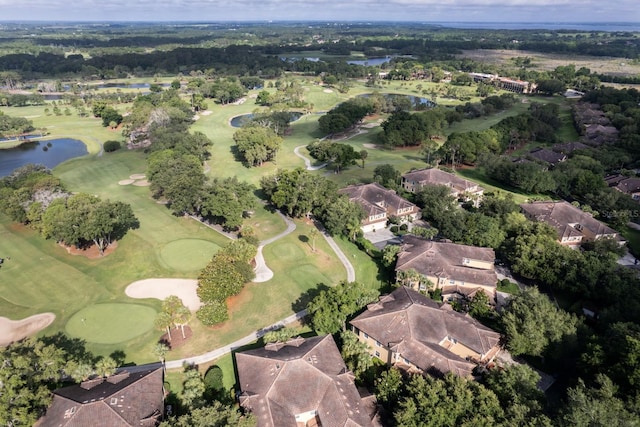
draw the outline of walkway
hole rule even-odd
[[[347,272],[347,282],[354,282],[356,279],[355,271],[352,264],[344,253],[340,248],[335,241],[324,228],[321,224],[314,220],[314,223],[325,239],[345,268]]]
[[[305,164],[307,170],[313,171],[321,169],[327,166],[327,162],[320,165],[316,166],[311,166],[311,160],[301,154],[300,155],[299,149],[301,148],[305,148],[306,146],[302,145],[304,146],[299,146],[294,148],[294,154],[304,160]]]
[[[271,238],[265,240],[260,243],[257,249],[257,253],[255,257],[256,266],[254,270],[256,275],[252,282],[259,283],[266,282],[272,278],[274,274],[273,271],[268,268],[264,259],[262,251],[265,246],[278,240],[293,232],[296,228],[295,223],[279,211],[277,211],[287,225],[286,230],[279,234]]]
[[[252,333],[228,345],[212,351],[197,356],[176,360],[166,362],[166,369],[175,369],[182,368],[184,364],[202,364],[219,358],[229,353],[238,348],[253,342],[262,337],[265,333],[282,328],[288,324],[296,322],[306,316],[306,310],[303,310],[280,321]]]

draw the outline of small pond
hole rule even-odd
[[[230,123],[231,127],[240,128],[247,124],[251,121],[254,116],[253,113],[248,113],[231,118]],[[290,112],[291,119],[290,117],[290,122],[293,122],[299,119],[304,114],[297,112]]]
[[[30,163],[37,164],[41,164],[49,168],[52,168],[69,159],[81,156],[88,154],[87,148],[83,142],[75,139],[64,138],[42,141],[27,142],[17,147],[9,149],[0,149],[0,177],[8,176],[13,170]]]
[[[384,96],[388,103],[390,102],[396,105],[401,105],[406,102],[408,102],[412,110],[422,110],[435,107],[436,103],[427,98],[412,95],[396,94],[388,94],[381,94]],[[370,97],[372,94],[363,94],[357,96],[366,97]]]
[[[347,64],[353,65],[372,66],[377,66],[386,63],[390,62],[392,58],[391,56],[386,56],[388,57],[369,58],[364,60],[355,60],[347,61]]]

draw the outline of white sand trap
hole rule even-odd
[[[212,114],[212,111],[208,110],[207,110],[200,112],[200,115],[203,116],[207,116]]]
[[[146,186],[150,186],[150,183],[145,179],[141,179],[143,180],[136,180],[133,184],[134,186],[138,186],[142,187]]]
[[[326,93],[333,93],[333,90],[329,89],[324,89],[323,92]]]
[[[0,317],[0,346],[4,346],[32,335],[49,326],[55,319],[55,315],[52,313],[42,313],[40,314],[34,315],[21,320],[14,321],[4,317]]]
[[[135,180],[133,179],[124,179],[126,180],[121,180],[117,183],[120,185],[129,185],[135,182]]]
[[[141,174],[131,174],[129,178],[133,180],[144,179],[147,177],[145,176],[147,175],[139,173]]]
[[[200,115],[197,115],[197,114],[193,116],[192,120],[195,121],[199,120],[200,119]]]
[[[195,311],[202,305],[196,292],[197,286],[197,280],[191,279],[151,278],[138,281],[132,283],[126,288],[125,293],[128,297],[141,299],[146,298],[156,298],[162,300],[172,295],[178,296],[182,301],[190,310]]]
[[[377,149],[379,148],[378,145],[369,143],[363,143],[363,147],[370,149]]]

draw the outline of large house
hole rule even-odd
[[[438,242],[421,239],[407,234],[403,240],[403,244],[397,258],[396,267],[396,276],[399,282],[420,291],[429,290],[430,284],[441,290],[444,300],[457,299],[460,295],[470,299],[479,291],[484,291],[492,302],[495,298],[498,279],[494,269],[495,255],[493,249],[477,247],[445,242]],[[418,275],[406,274],[412,272]]]
[[[469,376],[477,365],[485,365],[491,362],[500,350],[500,334],[484,326],[466,314],[454,312],[448,304],[440,304],[409,288],[401,286],[390,294],[380,298],[379,302],[369,305],[365,311],[350,322],[352,329],[358,336],[360,341],[368,345],[373,356],[390,365],[394,365],[409,372],[443,374],[450,372],[462,376]]]
[[[368,184],[351,185],[337,191],[348,196],[349,200],[359,204],[363,209],[366,215],[361,228],[363,232],[368,232],[378,230],[386,227],[387,222],[390,217],[394,216],[400,219],[401,221],[414,220],[418,218],[420,210],[416,205],[399,196],[392,190],[390,190],[377,183]]]
[[[158,364],[123,369],[108,377],[89,380],[77,385],[65,387],[54,391],[53,400],[45,415],[38,423],[38,427],[83,427],[87,426],[98,427],[150,427],[158,425],[162,419],[164,411],[164,369]]]
[[[565,201],[539,201],[537,202],[522,204],[520,206],[526,216],[532,220],[545,222],[557,230],[558,240],[561,244],[572,247],[576,247],[585,242],[592,241],[602,238],[612,238],[621,243],[625,242],[620,236],[618,232],[597,220],[590,214],[580,209]]]
[[[640,200],[640,177],[629,177],[619,174],[605,177],[605,181],[609,187],[615,188],[617,190],[632,197],[635,200]]]
[[[452,195],[458,199],[479,201],[483,194],[484,189],[475,183],[459,177],[454,174],[446,172],[436,168],[429,168],[412,171],[402,175],[402,187],[407,191],[413,193],[418,193],[425,185],[439,185],[449,187]]]
[[[297,427],[330,426],[342,427],[373,426],[372,419],[375,409],[375,402],[371,397],[363,399],[356,388],[353,375],[347,368],[331,335],[303,339],[299,337],[284,343],[272,343],[262,348],[239,352],[235,354],[240,389],[239,400],[241,406],[256,415],[258,427]]]

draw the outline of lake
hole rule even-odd
[[[42,141],[29,142],[14,148],[0,150],[0,177],[8,176],[13,170],[30,163],[41,164],[49,168],[53,168],[66,160],[88,154],[86,146],[83,142],[75,139],[64,138]]]

